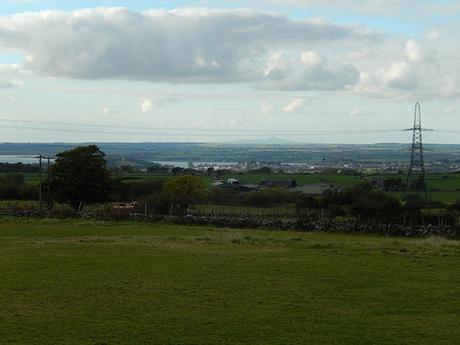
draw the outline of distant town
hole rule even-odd
[[[203,171],[210,169],[219,170],[231,170],[237,172],[246,172],[266,167],[274,172],[299,173],[326,172],[330,170],[349,171],[358,171],[362,173],[382,172],[387,173],[399,173],[408,169],[410,155],[410,143],[359,145],[305,144],[254,144],[250,145],[236,144],[190,143],[99,143],[100,148],[106,153],[109,166],[113,168],[130,167],[136,171],[146,171],[154,168],[171,170],[175,167]],[[49,144],[23,144],[1,143],[0,148],[0,162],[38,164],[38,155],[52,156],[61,151],[77,147],[78,144],[55,143]],[[425,152],[425,167],[427,172],[455,172],[460,170],[460,145],[427,144]]]

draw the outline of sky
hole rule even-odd
[[[426,142],[460,144],[460,46],[457,41],[460,30],[460,0],[285,0],[209,1],[37,0],[0,0],[0,142],[223,142],[248,139],[279,138],[310,143],[358,143],[409,142],[412,134],[402,130],[412,127],[414,103],[420,101],[424,126],[435,130],[424,133]]]

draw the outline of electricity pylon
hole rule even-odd
[[[414,124],[412,129],[413,137],[412,142],[410,164],[407,178],[406,191],[405,195],[421,193],[424,198],[428,200],[427,190],[426,175],[424,161],[422,134],[423,130],[421,120],[421,108],[419,102],[415,103]]]

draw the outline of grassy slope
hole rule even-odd
[[[307,233],[224,230],[159,225],[69,222],[5,221],[0,224],[0,343],[18,344],[285,344],[452,344],[460,338],[459,317],[460,251],[459,243],[440,240],[413,240]]]

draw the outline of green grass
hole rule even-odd
[[[323,183],[336,184],[344,186],[351,186],[361,181],[360,177],[353,176],[349,176],[337,174],[282,174],[273,173],[269,174],[246,174],[242,175],[234,174],[225,175],[223,179],[234,178],[238,179],[247,183],[254,183],[259,184],[263,179],[284,180],[290,180],[295,179],[298,185],[305,185],[319,183]]]
[[[355,185],[363,181],[359,177],[336,174],[263,174],[246,174],[244,175],[229,175],[224,178],[236,178],[249,183],[259,183],[264,179],[295,179],[299,185],[305,185],[317,183],[329,183],[347,187]],[[427,174],[427,181],[430,199],[434,201],[438,201],[446,203],[454,203],[456,200],[460,200],[460,174],[451,173],[433,174]],[[406,175],[376,175],[365,176],[369,179],[375,178],[398,177],[405,181]],[[399,193],[391,193],[397,197],[402,198],[403,192]]]
[[[39,182],[39,173],[16,173],[22,175],[24,178],[25,183],[38,186]],[[45,181],[46,179],[46,173],[43,173],[42,177],[42,181]],[[10,174],[12,173],[0,173],[0,177],[6,175]]]
[[[264,179],[295,179],[298,185],[305,185],[317,183],[323,183],[334,184],[346,187],[352,186],[362,181],[359,177],[336,174],[279,174],[275,173],[263,174],[252,174],[229,174],[222,176],[222,179],[236,178],[246,183],[253,183],[258,184]],[[460,174],[452,173],[427,174],[429,193],[431,200],[452,203],[460,199]],[[143,181],[155,179],[162,179],[173,178],[174,176],[168,173],[142,173],[138,172],[129,174],[117,174],[126,183],[134,183],[137,181]],[[38,173],[25,173],[23,175],[27,184],[38,185],[39,181],[39,177]],[[404,182],[406,175],[381,175],[377,174],[368,176],[367,178],[401,177]],[[212,178],[208,176],[201,176],[208,187],[212,182]],[[403,193],[392,193],[399,198]],[[46,174],[43,174],[43,181],[46,181]]]
[[[7,220],[0,223],[0,344],[280,344],[455,344],[460,338],[459,320],[460,246],[455,242],[439,239],[390,239],[376,237],[307,233],[234,230],[137,223],[108,223],[84,221],[27,221]]]

